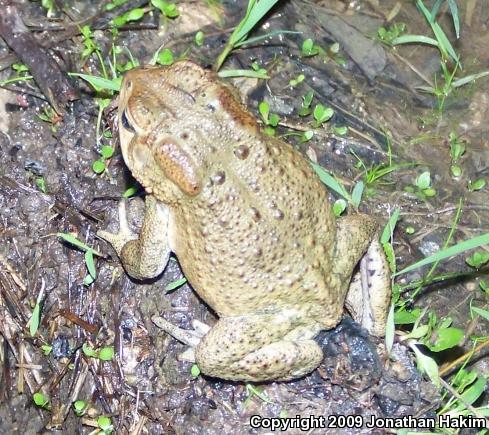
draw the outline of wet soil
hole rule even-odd
[[[269,431],[250,427],[250,417],[360,415],[366,420],[371,416],[433,416],[439,403],[439,392],[416,371],[411,351],[397,342],[391,355],[346,320],[336,329],[319,336],[326,358],[316,372],[298,381],[250,386],[190,375],[191,364],[176,360],[185,347],[157,329],[149,319],[159,313],[186,329],[193,318],[211,324],[217,319],[187,284],[168,292],[166,286],[183,276],[175,257],[159,279],[143,283],[129,280],[112,250],[95,236],[97,229],[116,226],[117,202],[127,187],[134,184],[113,138],[97,136],[97,102],[87,84],[74,80],[82,95],[62,117],[46,122],[39,118],[48,107],[31,81],[0,89],[0,412],[0,433],[91,433],[100,414],[110,416],[118,433],[264,433]],[[299,133],[310,129],[309,120],[297,116],[304,94],[313,89],[316,101],[335,109],[334,119],[303,144],[294,135],[287,136],[312,160],[322,164],[349,188],[365,174],[358,159],[368,168],[389,162],[389,149],[385,131],[389,132],[392,161],[400,167],[367,188],[360,208],[385,223],[395,208],[401,209],[401,219],[393,236],[398,269],[440,249],[446,241],[461,199],[464,203],[452,244],[488,231],[488,188],[470,192],[467,182],[487,177],[489,162],[489,79],[483,78],[451,92],[440,112],[437,99],[415,89],[440,74],[439,51],[427,46],[409,45],[390,49],[374,37],[397,2],[389,0],[381,3],[326,1],[319,2],[283,1],[255,34],[282,28],[303,33],[283,35],[234,52],[223,68],[247,68],[254,60],[267,69],[270,80],[239,79],[234,81],[250,110],[257,114],[258,103],[265,99],[281,118],[278,134]],[[179,3],[180,17],[174,20],[152,15],[122,31],[114,38],[109,31],[96,31],[93,38],[102,48],[102,56],[108,56],[113,42],[123,48],[119,63],[129,60],[128,51],[142,63],[148,63],[159,46],[170,47],[176,56],[187,56],[205,65],[212,65],[247,2],[183,2]],[[454,325],[481,336],[488,332],[483,322],[470,322],[469,305],[485,306],[486,298],[478,286],[478,277],[470,276],[425,288],[414,304],[434,310],[439,317],[451,316]],[[476,9],[461,9],[462,33],[456,45],[463,61],[463,76],[489,68],[487,43],[489,10],[482,0],[468,3]],[[79,36],[57,44],[54,50],[65,70],[100,75],[97,59],[82,60],[83,45]],[[67,231],[104,254],[96,260],[98,278],[90,286],[83,283],[87,273],[83,252],[61,241],[55,234]],[[48,21],[39,2],[19,5],[24,22],[35,29],[41,39],[56,30],[40,31],[38,26],[64,28],[70,19],[60,12],[60,21]],[[409,32],[430,35],[430,28],[413,5],[404,1],[394,21],[406,23]],[[466,151],[459,161],[463,175],[451,177],[449,135],[453,131],[465,142]],[[422,172],[429,170],[436,195],[427,199],[406,190]],[[91,170],[103,144],[114,144],[116,151],[102,176]],[[80,350],[85,342],[95,349],[113,345],[117,356],[108,362],[89,357]],[[437,273],[469,270],[462,256],[440,263]],[[26,325],[39,298],[42,306],[41,325],[33,338]],[[301,43],[311,37],[330,55],[302,56]],[[82,19],[93,15],[97,2],[66,2]],[[310,433],[374,433],[364,427],[313,429]],[[141,198],[129,202],[135,227],[141,220]],[[50,400],[45,410],[33,404],[32,394],[41,390]],[[402,285],[421,278],[428,269],[419,269],[396,280]],[[75,400],[85,400],[89,405],[84,417],[76,416],[71,407]],[[470,342],[441,356],[447,362],[464,352]],[[192,42],[197,30],[203,30],[207,38],[201,48]],[[474,367],[487,374],[487,360],[479,354]],[[450,13],[442,9],[441,26],[451,30]],[[331,125],[350,127],[345,137],[333,134]],[[307,78],[299,85],[291,88],[289,81],[302,73]],[[13,75],[11,68],[0,71],[0,81]],[[327,50],[335,42],[341,43],[338,55]],[[0,56],[6,56],[10,50],[0,41]],[[44,356],[41,346],[50,344],[52,352]]]

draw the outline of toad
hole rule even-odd
[[[159,317],[154,318],[155,323],[177,339],[191,346],[185,357],[196,362],[203,374],[229,380],[258,382],[299,378],[315,369],[324,356],[314,338],[320,330],[334,328],[340,320],[345,305],[354,318],[375,336],[383,335],[390,298],[390,279],[385,257],[376,236],[378,225],[372,217],[358,213],[335,220],[328,202],[327,192],[313,169],[300,152],[288,143],[262,133],[254,117],[240,103],[231,87],[219,81],[216,74],[186,60],[167,67],[142,66],[126,73],[121,88],[118,113],[118,126],[123,157],[132,174],[146,190],[144,221],[138,235],[131,233],[126,221],[124,204],[119,208],[120,228],[118,235],[100,231],[99,235],[112,244],[129,275],[136,279],[154,278],[163,272],[172,251],[177,256],[184,273],[193,288],[220,318],[212,328],[194,321],[194,330],[184,330]],[[360,261],[359,271],[352,273]]]

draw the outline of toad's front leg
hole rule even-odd
[[[110,243],[118,254],[125,269],[130,276],[136,279],[147,279],[157,277],[164,269],[169,259],[170,251],[168,240],[168,233],[169,211],[165,205],[160,203],[152,196],[148,195],[145,200],[145,208],[143,224],[140,231],[139,236],[131,232],[127,222],[125,202],[123,200],[119,205],[119,232],[115,234],[105,231],[98,231],[97,235]]]

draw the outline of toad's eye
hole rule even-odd
[[[121,123],[123,127],[127,130],[131,131],[131,132],[135,133],[135,130],[129,122],[127,118],[126,111],[124,110],[121,115]]]

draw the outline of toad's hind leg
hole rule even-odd
[[[284,313],[279,314],[259,314],[236,317],[222,317],[201,340],[195,348],[195,360],[203,374],[229,380],[258,382],[276,380],[288,380],[302,377],[316,368],[320,363],[323,357],[321,348],[311,338],[319,329],[310,326],[306,327]],[[160,324],[170,334],[175,336],[173,328],[167,328]],[[182,340],[192,344],[189,340]]]
[[[340,278],[343,286],[342,294],[346,294],[345,304],[352,317],[373,335],[378,336],[384,335],[387,315],[391,293],[390,273],[386,257],[378,240],[378,225],[374,219],[366,215],[358,214],[337,220],[337,234],[335,264],[335,275]],[[360,260],[360,270],[350,280],[353,270]]]

